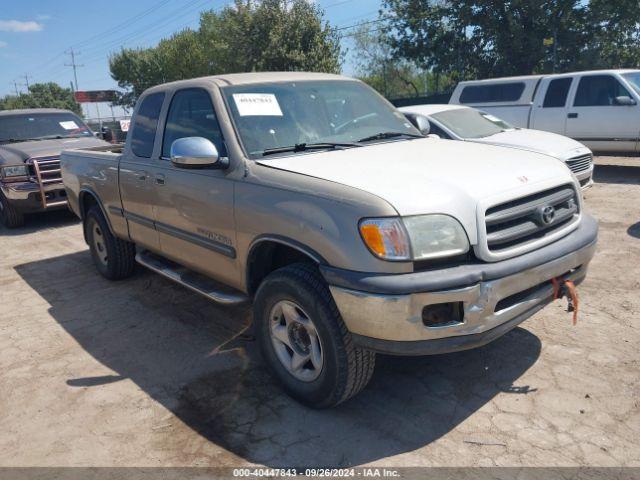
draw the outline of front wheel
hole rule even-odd
[[[375,363],[375,353],[355,347],[326,284],[315,266],[304,264],[295,264],[280,269],[272,273],[263,281],[256,294],[254,306],[254,318],[256,334],[264,357],[271,370],[290,395],[304,403],[317,408],[332,407],[355,395],[363,389],[371,378]]]
[[[112,234],[101,210],[97,207],[92,207],[87,214],[85,218],[84,225],[86,238],[89,245],[93,261],[99,272],[106,278],[110,280],[117,280],[129,277],[133,274],[135,266],[135,244],[118,238]]]

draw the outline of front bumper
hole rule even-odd
[[[384,353],[404,355],[419,355],[441,353],[472,348],[485,344],[510,330],[548,304],[553,298],[552,278],[561,277],[579,284],[585,277],[588,265],[595,252],[597,237],[597,223],[594,218],[584,215],[578,228],[564,238],[535,251],[510,259],[493,263],[480,263],[408,274],[392,275],[369,274],[340,270],[325,266],[321,269],[344,321],[356,343],[365,348]],[[462,308],[462,318],[442,326],[430,327],[423,324],[422,313],[425,306],[459,301]]]
[[[60,208],[66,208],[67,202],[66,191],[62,182],[52,183],[42,186],[48,206],[46,209],[42,203],[40,186],[37,183],[29,181],[24,182],[14,182],[8,183],[0,182],[0,189],[7,200],[18,210],[25,213],[42,211]]]

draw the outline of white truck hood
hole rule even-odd
[[[552,156],[561,160],[565,161],[573,157],[590,153],[589,149],[577,141],[567,137],[553,133],[538,130],[526,129],[516,129],[495,134],[487,137],[474,139],[467,139],[467,141],[502,146],[519,148]]]
[[[385,199],[403,216],[436,213],[451,215],[463,224],[472,244],[477,240],[477,213],[489,206],[574,181],[569,169],[555,158],[526,151],[455,141],[428,138],[402,141],[395,141],[336,151],[327,151],[281,157],[264,158],[257,162],[261,165],[324,179],[363,190]]]

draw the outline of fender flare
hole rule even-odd
[[[82,221],[84,226],[84,221],[86,216],[86,212],[83,204],[84,203],[84,199],[88,194],[93,198],[100,209],[107,223],[110,233],[115,236],[109,217],[103,204],[98,195],[90,188],[85,187],[80,190],[78,197],[78,202]],[[83,227],[83,233],[86,242],[86,232]]]

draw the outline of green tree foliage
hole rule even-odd
[[[352,54],[356,75],[371,86],[389,98],[414,97],[433,94],[452,89],[456,85],[445,75],[441,75],[421,69],[413,62],[394,56],[389,36],[379,29],[371,29],[369,25],[365,24],[357,28],[353,35],[354,44]]]
[[[639,28],[640,4],[637,0],[590,0],[512,0],[507,2],[500,0],[384,0],[382,16],[388,19],[387,33],[396,56],[413,61],[425,68],[466,78],[482,78],[552,71],[555,63],[556,71],[638,65],[640,58]],[[544,39],[555,39],[555,45],[544,45]]]
[[[124,49],[110,57],[111,75],[125,91],[118,102],[132,107],[137,97],[147,88],[165,82],[207,75],[254,71],[292,71],[296,70],[319,71],[336,73],[340,71],[342,60],[338,34],[323,20],[323,14],[319,8],[307,0],[237,0],[233,6],[228,6],[218,12],[212,10],[202,13],[198,30],[186,29],[162,41],[155,47],[143,49]]]
[[[0,110],[7,110],[31,108],[58,108],[71,110],[82,116],[81,106],[75,102],[71,89],[62,87],[55,83],[50,82],[30,85],[28,93],[23,93],[17,96],[13,95],[8,95],[0,99]]]

